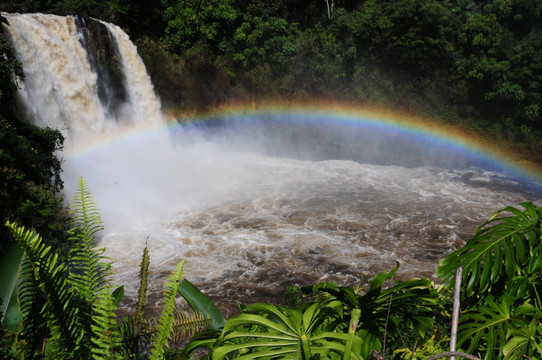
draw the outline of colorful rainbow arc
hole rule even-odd
[[[152,136],[179,125],[179,121],[183,124],[202,123],[220,118],[229,118],[242,117],[247,119],[270,115],[277,116],[283,115],[294,121],[298,119],[317,122],[321,121],[332,122],[340,125],[348,125],[374,127],[384,131],[391,131],[414,137],[422,137],[430,140],[436,146],[448,147],[470,153],[474,156],[481,157],[494,164],[496,168],[502,169],[509,173],[542,189],[542,166],[523,159],[519,159],[505,149],[499,148],[493,144],[465,131],[446,123],[403,113],[394,112],[384,108],[351,106],[342,104],[281,104],[250,106],[245,105],[224,107],[202,115],[184,117],[180,120],[173,120],[163,127],[140,127],[123,130],[117,133],[102,134],[76,147],[66,146],[67,150],[64,155],[70,159],[90,153],[107,146],[125,141],[136,141],[140,138]]]

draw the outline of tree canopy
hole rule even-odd
[[[230,101],[274,100],[298,98],[320,98],[343,99],[360,103],[377,103],[454,122],[477,132],[491,140],[513,145],[536,161],[542,159],[542,144],[538,140],[542,133],[542,3],[537,0],[500,0],[491,2],[476,0],[356,0],[313,1],[297,0],[163,0],[141,1],[111,0],[28,0],[3,2],[2,11],[41,11],[91,16],[116,23],[126,29],[136,43],[164,105],[184,109],[205,109]]]
[[[60,132],[47,128],[39,128],[20,118],[17,113],[15,96],[17,88],[16,76],[22,76],[22,71],[19,64],[15,59],[12,49],[0,34],[0,221],[16,221],[38,230],[44,235],[44,239],[50,243],[58,241],[64,238],[64,228],[66,224],[66,219],[62,214],[62,201],[58,194],[62,187],[62,182],[60,178],[61,163],[54,153],[62,147],[63,138]],[[0,253],[1,255],[12,240],[7,228],[3,226],[0,229]]]

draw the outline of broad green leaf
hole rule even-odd
[[[467,296],[477,296],[482,297],[491,289],[493,284],[502,280],[503,274],[506,280],[511,279],[521,271],[529,270],[536,271],[533,266],[527,267],[525,265],[532,262],[530,255],[534,246],[540,247],[540,242],[532,239],[540,239],[540,220],[538,212],[532,203],[522,203],[523,210],[510,206],[496,212],[483,224],[479,227],[475,235],[461,248],[455,251],[441,261],[437,271],[437,276],[451,286],[453,282],[448,280],[453,278],[458,267],[463,266],[463,288]]]
[[[185,277],[181,282],[178,288],[178,291],[191,307],[193,309],[207,315],[211,317],[212,321],[210,327],[212,329],[219,329],[223,328],[226,321],[224,317],[212,302],[198,289],[188,280]]]
[[[122,300],[124,296],[124,285],[122,285],[114,290],[112,294],[113,296],[113,303],[114,307],[117,307]]]
[[[293,337],[297,337],[299,335],[297,333],[293,332],[291,328],[287,327],[285,324],[276,322],[258,314],[241,313],[229,319],[226,323],[224,327],[224,332],[230,331],[239,326],[251,325],[255,325],[264,327],[271,330]]]
[[[260,315],[267,314],[271,316],[270,319],[274,321],[275,319],[286,326],[289,332],[296,333],[298,334],[301,324],[302,316],[300,311],[281,306],[271,304],[259,303],[255,303],[246,307],[243,311],[245,313],[251,313]]]
[[[383,285],[386,280],[391,279],[399,268],[399,264],[397,264],[397,265],[394,269],[387,273],[381,273],[377,274],[371,283],[370,289],[369,291],[382,288]]]
[[[259,358],[268,359],[297,359],[293,356],[297,351],[297,349],[292,347],[285,346],[280,348],[276,349],[275,348],[262,350],[252,353],[234,357],[238,360],[261,359]],[[214,351],[212,358],[214,360],[218,360],[223,359],[230,353],[237,349],[220,348]]]
[[[506,331],[512,327],[512,316],[511,311],[514,300],[513,296],[506,294],[498,302],[491,296],[487,296],[484,303],[472,311],[464,314],[460,318],[460,323],[458,329],[458,339],[457,344],[459,348],[464,344],[468,343],[469,345],[467,352],[472,353],[478,349],[482,343],[486,349],[486,359],[491,359],[496,356],[500,348],[506,344]]]
[[[17,297],[17,286],[20,268],[24,253],[23,249],[16,243],[13,243],[8,250],[0,262],[0,298],[2,302],[0,306],[0,313],[2,317],[2,321],[7,327],[13,331],[17,330],[22,317],[20,313]]]
[[[286,334],[279,332],[267,331],[269,332],[260,333],[254,331],[247,330],[243,331],[228,331],[223,337],[224,340],[228,340],[232,339],[248,337],[256,339],[258,338],[262,338],[278,340],[289,340],[293,341],[297,343],[297,337]]]

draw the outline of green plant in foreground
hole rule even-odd
[[[242,308],[240,314],[227,320],[222,330],[205,331],[195,336],[183,350],[182,356],[187,359],[196,349],[205,348],[209,349],[208,357],[214,359],[358,359],[368,359],[374,350],[381,350],[388,322],[390,331],[401,328],[411,328],[423,338],[427,335],[433,324],[432,315],[437,306],[437,293],[429,280],[412,280],[404,282],[398,282],[388,289],[383,288],[384,283],[395,274],[397,268],[387,273],[378,274],[372,282],[369,291],[363,294],[356,294],[353,289],[332,284],[320,284],[303,288],[304,294],[316,294],[313,300],[306,302],[298,309],[285,306],[258,303]]]
[[[462,267],[462,302],[465,304],[460,319],[457,344],[469,353],[482,354],[484,359],[521,359],[525,357],[536,359],[542,358],[542,237],[541,233],[542,221],[542,209],[528,202],[521,204],[523,210],[510,206],[496,212],[483,224],[477,230],[475,234],[465,245],[442,260],[438,268],[438,277],[443,280],[449,280],[453,278],[457,268]]]
[[[352,317],[350,324],[346,332],[333,332],[336,322],[340,321],[343,305],[338,301],[324,300],[307,304],[298,310],[272,304],[256,303],[245,307],[240,314],[231,318],[226,322],[223,330],[216,338],[206,342],[196,338],[183,351],[183,356],[189,356],[193,350],[204,344],[212,349],[212,359],[227,359],[231,358],[246,359],[309,359],[317,357],[324,359],[361,359],[360,352],[362,344],[362,339],[355,331],[359,315]]]
[[[438,294],[432,283],[426,279],[416,279],[394,282],[392,286],[385,288],[386,281],[390,281],[398,269],[398,266],[390,272],[377,274],[371,282],[367,292],[357,292],[352,288],[329,283],[320,284],[302,288],[305,294],[315,293],[321,297],[339,300],[345,307],[344,315],[346,319],[355,309],[361,312],[358,330],[363,333],[364,347],[361,354],[365,360],[371,355],[373,350],[386,352],[386,339],[392,334],[407,330],[412,332],[423,339],[428,337],[434,323],[434,312],[440,309],[438,302]],[[339,330],[345,327],[344,322],[338,326]]]
[[[114,290],[110,284],[111,264],[103,255],[105,249],[96,248],[94,235],[102,228],[100,216],[82,177],[73,202],[73,226],[70,232],[70,262],[63,262],[58,255],[53,253],[50,247],[45,245],[38,234],[14,223],[7,223],[18,244],[24,251],[23,262],[17,261],[14,266],[9,265],[8,283],[13,284],[14,279],[19,273],[18,296],[22,318],[19,325],[16,318],[8,317],[16,333],[13,337],[15,341],[9,353],[9,357],[29,359],[37,357],[48,359],[108,359],[139,358],[139,354],[131,352],[133,347],[126,346],[127,337],[126,326],[119,327],[115,320],[115,309],[123,296],[123,287]],[[174,316],[174,308],[177,292],[181,291],[182,270],[184,262],[179,262],[166,283],[164,300],[165,304],[156,327],[152,332],[151,359],[162,359],[173,331],[180,326],[179,318]],[[36,300],[37,294],[36,289],[40,289],[44,299],[44,307]],[[9,285],[9,290],[1,295],[11,299],[13,286]],[[36,310],[39,305],[38,313],[45,319],[45,325],[37,322],[41,317],[36,317]],[[42,329],[46,329],[49,335],[45,338]],[[136,317],[140,323],[141,319],[139,312]],[[25,341],[16,340],[20,337]],[[200,303],[206,302],[200,298]]]
[[[214,307],[210,302],[199,290],[193,291],[194,286],[185,279],[181,279],[183,262],[179,263],[166,282],[164,293],[165,308],[157,321],[144,319],[144,312],[147,302],[147,292],[148,270],[150,259],[147,246],[145,246],[140,264],[140,286],[138,292],[138,298],[134,314],[128,314],[123,318],[120,330],[122,337],[121,347],[124,359],[140,359],[143,353],[147,352],[147,346],[153,346],[149,351],[152,359],[160,359],[168,354],[160,350],[167,348],[170,343],[178,343],[200,331],[209,327],[213,319],[205,309],[209,308]],[[189,311],[180,311],[175,309],[175,303],[177,292],[187,299],[193,310]],[[205,304],[205,308],[194,305],[197,304]]]

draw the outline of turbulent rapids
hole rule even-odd
[[[492,212],[510,204],[541,199],[537,187],[471,154],[410,134],[400,134],[387,129],[373,130],[360,123],[345,125],[340,119],[307,113],[246,116],[242,121],[232,116],[168,127],[163,122],[157,100],[144,67],[128,37],[115,25],[91,20],[92,24],[76,18],[37,14],[25,15],[3,14],[5,32],[16,49],[26,75],[20,91],[21,104],[38,124],[62,129],[68,138],[64,154],[64,180],[69,198],[78,178],[83,175],[103,214],[105,227],[101,242],[115,263],[116,283],[127,285],[127,307],[135,300],[138,284],[138,265],[144,245],[148,245],[151,257],[151,297],[156,299],[165,278],[176,262],[186,258],[185,275],[227,312],[232,312],[236,302],[280,301],[281,293],[290,283],[299,285],[330,281],[352,285],[401,263],[399,278],[433,277],[438,260],[461,245]],[[119,63],[107,64],[98,54],[114,54]]]

